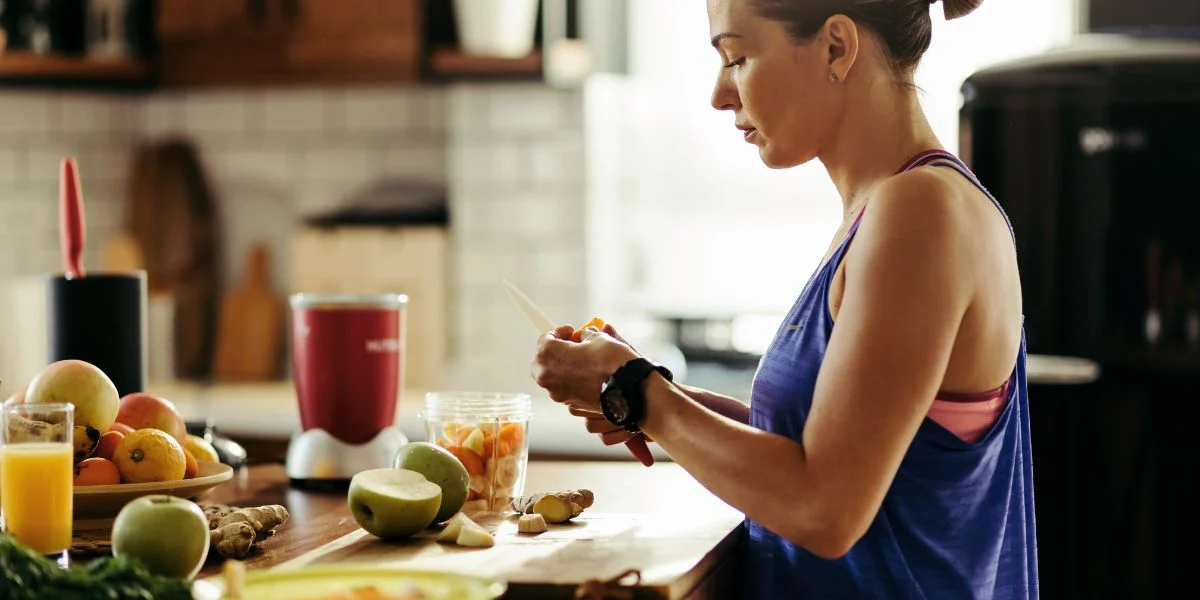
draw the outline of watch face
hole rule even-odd
[[[609,413],[608,417],[616,423],[622,423],[629,418],[629,407],[628,403],[618,388],[613,387],[606,391],[604,395],[604,408]]]

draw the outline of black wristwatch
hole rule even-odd
[[[616,370],[604,384],[600,396],[600,406],[603,414],[608,421],[633,433],[640,432],[639,424],[645,415],[645,398],[641,388],[644,380],[657,370],[667,381],[672,381],[672,374],[666,367],[654,363],[644,358],[639,357],[629,361]]]

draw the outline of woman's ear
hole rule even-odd
[[[844,15],[838,14],[828,18],[823,27],[822,41],[827,44],[827,57],[831,81],[841,81],[845,79],[855,63],[859,49],[859,39],[857,27],[854,21]]]

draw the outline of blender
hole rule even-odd
[[[364,470],[391,466],[396,450],[409,441],[395,424],[397,401],[403,387],[407,296],[402,294],[348,295],[295,294],[290,297],[292,373],[300,409],[301,428],[289,442],[285,470],[294,485],[348,482],[355,474]]]

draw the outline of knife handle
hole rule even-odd
[[[625,444],[631,453],[646,467],[651,466],[656,462],[649,448],[645,439],[640,433],[637,436],[626,441]]]
[[[84,217],[77,166],[73,158],[64,158],[60,165],[60,240],[64,271],[68,278],[72,279],[81,277],[85,275],[82,263],[82,256],[85,239]]]

